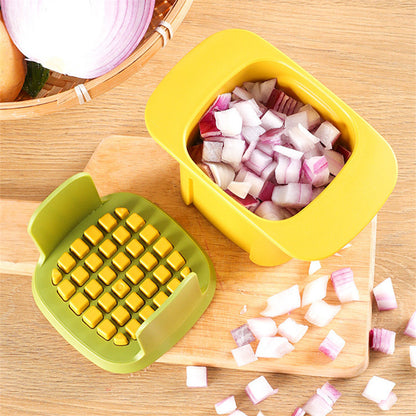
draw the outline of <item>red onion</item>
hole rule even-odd
[[[236,410],[233,412],[228,415],[230,416],[248,416],[245,413],[237,409],[238,410]]]
[[[303,410],[308,414],[312,416],[325,416],[333,410],[331,406],[327,403],[327,401],[317,394],[316,394],[311,397],[303,407]]]
[[[305,316],[306,320],[315,325],[321,327],[328,325],[335,316],[341,309],[341,305],[331,305],[327,304],[324,300],[320,300],[313,303],[308,310]]]
[[[245,141],[240,139],[232,138],[224,138],[222,153],[221,157],[221,161],[227,163],[232,166],[234,170],[238,170],[240,166],[242,157],[245,151],[246,147]]]
[[[217,127],[214,115],[214,112],[219,111],[227,110],[231,100],[231,93],[226,93],[218,96],[214,102],[204,115],[199,122],[199,126],[200,134],[202,138],[206,138],[219,136],[222,134]]]
[[[257,356],[254,353],[252,346],[250,344],[246,344],[236,348],[231,351],[235,361],[236,361],[237,366],[241,367],[257,360]]]
[[[263,337],[268,336],[272,336],[276,335],[277,331],[277,326],[274,320],[270,318],[264,317],[260,317],[258,318],[252,318],[247,320],[247,323],[250,330],[254,335],[257,339],[261,339]]]
[[[303,291],[302,298],[302,307],[309,305],[313,303],[326,297],[327,289],[327,284],[330,276],[323,276],[311,282],[306,285]]]
[[[94,78],[102,75],[113,69],[128,57],[135,49],[143,37],[150,23],[154,8],[154,0],[117,1],[107,2],[100,0],[73,0],[69,3],[63,0],[1,0],[0,4],[7,29],[14,43],[27,59],[39,63],[46,68],[65,74],[81,78]],[[65,13],[64,19],[61,13],[64,9]]]
[[[398,400],[397,396],[394,392],[390,392],[390,393],[387,398],[387,399],[381,401],[378,405],[380,409],[386,411],[390,410],[397,401]]]
[[[202,156],[202,160],[206,162],[221,162],[224,143],[223,142],[211,141],[207,140],[203,142]]]
[[[373,376],[369,381],[362,395],[368,399],[377,403],[379,403],[387,399],[389,395],[393,389],[395,385],[395,383],[386,379],[377,376]]]
[[[245,324],[241,326],[232,330],[231,334],[238,347],[240,347],[244,345],[249,344],[254,341],[256,339],[254,335],[247,324]]]
[[[214,112],[214,116],[216,124],[216,126],[223,136],[236,136],[240,134],[242,130],[243,121],[241,116],[239,112],[238,112],[236,108],[230,108],[226,110]]]
[[[250,190],[251,186],[251,184],[247,182],[239,182],[233,181],[228,185],[227,189],[231,192],[238,197],[242,199],[246,198]]]
[[[302,183],[290,183],[286,185],[276,186],[273,191],[272,197],[272,201],[276,204],[284,207],[301,208],[307,205],[312,199],[312,187],[310,184]]]
[[[394,354],[395,348],[395,342],[396,332],[392,331],[382,328],[373,328],[370,332],[369,340],[370,342],[370,348],[377,351],[390,355]]]
[[[321,264],[319,260],[314,260],[316,261],[311,261],[310,264],[308,273],[309,275],[313,275],[314,273],[320,269],[321,269]]]
[[[333,144],[334,144],[341,134],[339,130],[328,121],[323,121],[318,128],[314,133],[324,145],[327,149],[332,149]]]
[[[412,315],[408,322],[404,332],[404,334],[414,338],[416,338],[416,310]]]
[[[293,319],[289,317],[283,322],[278,326],[277,331],[282,336],[287,338],[291,343],[295,343],[299,342],[302,337],[304,336],[308,329],[309,326],[296,323]]]
[[[299,407],[295,409],[291,416],[303,416],[307,413],[301,408]]]
[[[260,376],[252,381],[246,386],[245,390],[250,399],[254,405],[256,405],[272,395],[277,393],[279,389],[273,389],[264,376]]]
[[[293,351],[294,347],[289,342],[287,338],[283,337],[262,337],[259,342],[255,353],[258,358],[281,358],[285,355]]]
[[[298,285],[294,285],[288,289],[281,292],[268,298],[267,301],[267,307],[260,314],[266,317],[274,317],[278,316],[283,315],[301,306],[301,302]]]
[[[259,216],[266,219],[271,220],[279,220],[291,217],[291,215],[288,210],[282,207],[277,206],[271,201],[263,201],[257,208],[254,212]]]
[[[322,387],[317,389],[317,394],[319,395],[327,401],[330,405],[331,406],[333,406],[337,400],[341,397],[341,393],[333,386],[330,383],[326,382]]]
[[[326,355],[332,360],[335,360],[345,345],[345,340],[341,337],[334,331],[330,330],[327,336],[322,342],[319,347],[319,351],[320,351]]]
[[[238,408],[237,407],[234,396],[230,396],[215,404],[215,409],[217,413],[218,414],[222,415],[223,414],[228,414],[236,410]]]
[[[186,382],[187,387],[194,388],[202,387],[206,387],[208,386],[207,381],[207,368],[204,366],[187,366],[186,369],[186,373],[187,377]]]
[[[385,311],[395,309],[398,307],[393,287],[391,278],[388,278],[372,289],[379,311]]]
[[[332,283],[336,292],[337,296],[341,303],[344,303],[359,300],[359,293],[354,281],[353,272],[351,268],[342,268],[332,273],[331,276]]]
[[[246,101],[241,101],[234,104],[233,108],[237,109],[242,119],[242,126],[259,126],[261,123],[261,121],[256,110],[258,106],[254,107],[251,102],[251,100]]]
[[[409,350],[410,362],[411,366],[416,368],[416,345],[411,345],[413,346],[409,346]]]

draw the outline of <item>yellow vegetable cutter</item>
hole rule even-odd
[[[350,241],[371,221],[394,188],[397,178],[397,163],[391,148],[383,138],[365,121],[340,99],[312,76],[280,51],[255,34],[245,30],[231,29],[213,34],[184,57],[159,84],[148,101],[145,114],[146,124],[151,136],[180,163],[181,191],[185,204],[193,203],[206,218],[227,236],[248,253],[254,263],[267,266],[282,264],[292,257],[309,261],[321,259],[332,255]],[[351,150],[352,154],[341,171],[324,191],[299,213],[285,220],[273,221],[261,218],[246,209],[212,182],[192,160],[187,149],[198,136],[198,122],[218,95],[230,91],[248,81],[262,81],[276,77],[280,88],[303,103],[312,105],[324,119],[331,121],[341,132],[343,144]]]
[[[209,258],[193,239],[170,217],[158,207],[144,198],[130,193],[116,193],[100,198],[91,177],[85,173],[80,173],[69,179],[54,191],[35,211],[27,229],[40,251],[40,256],[32,281],[33,295],[40,310],[63,337],[91,361],[106,370],[120,373],[133,372],[148,366],[179,341],[194,324],[209,305],[215,290],[215,271]]]

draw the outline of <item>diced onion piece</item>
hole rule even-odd
[[[254,341],[256,339],[254,335],[249,328],[248,324],[243,324],[243,325],[239,327],[232,330],[231,334],[238,347],[240,347],[244,345],[249,344]]]
[[[276,294],[272,296],[267,299],[267,307],[260,314],[266,317],[274,317],[278,316],[283,315],[301,306],[301,302],[298,285],[294,285],[288,289]]]
[[[262,175],[261,174],[266,167],[273,161],[272,157],[270,156],[258,149],[254,149],[249,158],[245,163],[246,167],[250,169],[255,173],[258,175]]]
[[[246,413],[243,412],[237,409],[238,410],[236,410],[233,412],[228,415],[230,416],[247,416]]]
[[[244,345],[236,348],[232,350],[231,351],[235,361],[236,361],[237,366],[241,367],[257,360],[257,356],[255,354],[251,345],[250,344],[246,344]]]
[[[320,351],[326,355],[332,360],[335,360],[345,345],[345,340],[341,337],[334,331],[330,330],[327,336],[322,342],[319,347],[319,351]]]
[[[300,324],[296,322],[296,321],[289,317],[283,322],[278,326],[277,331],[280,335],[287,338],[291,343],[295,343],[299,342],[302,337],[304,336],[308,329],[307,325]]]
[[[187,387],[194,388],[202,387],[206,387],[208,386],[207,381],[207,367],[203,366],[187,366],[186,369],[186,373],[187,377],[186,382]]]
[[[410,362],[411,366],[416,368],[416,345],[411,345],[410,347],[409,345],[409,350]]]
[[[251,156],[251,155],[256,148],[257,144],[257,141],[253,141],[249,143],[249,145],[244,152],[244,153],[241,159],[241,162],[246,162]]]
[[[343,155],[333,150],[324,150],[324,155],[328,163],[328,168],[330,173],[334,176],[338,174],[345,164]]]
[[[341,305],[331,305],[327,303],[323,300],[319,300],[311,304],[304,318],[309,322],[319,327],[324,327],[329,324],[336,315],[341,309]]]
[[[223,414],[228,414],[232,412],[237,409],[237,406],[235,401],[235,397],[232,395],[215,404],[215,409],[217,413],[218,414],[222,415]]]
[[[242,125],[245,126],[258,126],[262,123],[252,104],[250,104],[250,101],[241,101],[234,104],[233,108],[237,109],[242,119]]]
[[[233,93],[234,95],[243,100],[248,100],[252,98],[253,98],[252,94],[245,89],[238,86],[234,88]]]
[[[311,416],[325,416],[333,410],[331,406],[328,404],[326,400],[319,395],[317,394],[316,394],[311,397],[303,407],[304,411]]]
[[[298,407],[294,410],[294,411],[291,416],[304,416],[306,413],[302,408]]]
[[[254,212],[257,215],[265,219],[270,220],[280,220],[285,219],[290,217],[291,215],[285,208],[277,206],[271,201],[263,201],[257,208]]]
[[[228,185],[227,189],[235,195],[243,199],[247,196],[250,190],[251,186],[251,184],[247,182],[239,182],[233,181]]]
[[[378,405],[380,409],[386,411],[390,410],[397,401],[398,399],[396,394],[392,391],[389,395],[386,400],[382,400]]]
[[[319,395],[327,401],[330,406],[333,406],[337,400],[341,397],[341,393],[333,386],[330,383],[326,382],[322,387],[317,389],[317,394]]]
[[[308,128],[308,113],[305,111],[301,111],[286,117],[285,122],[285,128],[289,129],[299,124],[305,127],[306,128]]]
[[[370,332],[370,348],[377,351],[390,355],[394,354],[395,348],[395,342],[396,332],[392,331],[382,328],[373,328]]]
[[[244,126],[242,127],[242,131],[241,133],[244,139],[249,143],[250,143],[254,141],[258,141],[259,139],[265,132],[264,128],[260,126]]]
[[[243,314],[245,314],[247,311],[247,305],[243,305],[243,306],[240,311],[240,315]]]
[[[317,126],[321,123],[321,118],[319,114],[310,104],[307,104],[299,108],[298,112],[306,111],[308,118],[308,129],[310,130]]]
[[[275,170],[277,166],[277,161],[273,160],[263,171],[261,174],[261,177],[267,181],[269,180],[273,180],[275,176]]]
[[[244,182],[250,183],[250,187],[249,194],[255,198],[257,198],[262,190],[265,183],[265,180],[251,171],[247,171],[246,176],[245,174]]]
[[[304,152],[293,149],[285,146],[279,145],[275,145],[274,147],[273,145],[273,150],[278,153],[288,157],[291,158],[300,160],[303,156]]]
[[[294,350],[294,346],[289,343],[288,339],[284,337],[262,337],[259,342],[255,353],[258,358],[280,358]]]
[[[313,275],[314,273],[320,269],[321,269],[321,264],[319,260],[314,260],[316,261],[311,261],[310,264],[308,273],[309,275]]]
[[[224,138],[222,153],[221,157],[221,161],[230,164],[235,170],[240,166],[242,157],[246,148],[246,144],[244,140],[233,138]]]
[[[387,399],[389,395],[393,389],[396,383],[383,378],[377,376],[373,376],[369,381],[362,395],[366,398],[377,403],[379,403]]]
[[[222,111],[227,109],[230,103],[231,97],[231,93],[226,93],[218,96],[214,102],[211,106],[203,116],[199,122],[199,126],[200,132],[202,138],[206,138],[220,136],[221,134],[220,130],[217,128],[214,113],[216,111]]]
[[[207,163],[210,169],[215,181],[215,183],[223,189],[226,189],[230,183],[234,180],[235,174],[234,170],[230,165],[223,163],[217,163],[213,162],[211,163]]]
[[[329,172],[327,160],[324,156],[315,156],[310,158],[303,161],[302,166],[303,179],[308,183],[311,183],[314,187],[318,187],[326,185],[329,183]]]
[[[302,307],[309,305],[315,302],[325,298],[327,293],[327,284],[330,276],[323,276],[311,282],[306,285],[303,291],[302,298]]]
[[[293,145],[296,150],[303,152],[307,152],[311,150],[319,139],[316,138],[307,130],[300,124],[297,125],[286,130],[288,136],[292,145]]]
[[[277,205],[285,207],[298,208],[302,208],[309,204],[312,199],[312,185],[303,183],[290,183],[286,185],[279,185],[274,188],[272,196],[272,201]]]
[[[277,333],[277,326],[274,320],[270,318],[264,317],[260,317],[258,318],[252,318],[247,320],[247,323],[251,332],[253,333],[256,338],[260,340],[263,337],[274,337]]]
[[[359,293],[354,281],[353,272],[351,268],[343,268],[336,271],[332,272],[331,276],[331,280],[338,298],[342,304],[343,303],[359,300]]]
[[[278,389],[273,389],[264,376],[260,376],[252,381],[246,386],[245,390],[248,396],[254,405],[256,405],[267,398],[276,393],[277,393]]]
[[[260,102],[264,103],[265,104],[268,102],[269,98],[277,83],[276,77],[265,81],[260,84]]]
[[[335,142],[339,137],[341,134],[339,130],[331,123],[328,121],[323,121],[318,128],[314,133],[324,145],[327,149],[332,149],[332,147]]]
[[[214,112],[214,115],[217,127],[221,132],[225,136],[236,136],[240,134],[242,130],[242,126],[243,122],[242,118],[240,114],[236,108],[231,108],[226,110]]]
[[[224,144],[223,142],[219,142],[215,141],[205,140],[203,143],[202,156],[202,160],[206,162],[221,162],[221,157]]]
[[[398,307],[393,287],[391,278],[387,278],[382,282],[375,287],[374,286],[373,292],[379,311],[385,311],[395,309]]]
[[[300,160],[287,157],[283,155],[279,155],[277,165],[275,171],[275,179],[278,184],[284,184],[295,183],[299,182],[301,172],[302,164]]]
[[[267,130],[280,128],[282,127],[284,123],[282,119],[276,115],[274,111],[269,109],[266,112],[261,118],[261,125],[267,132]]]
[[[281,145],[283,141],[283,137],[285,132],[285,128],[274,128],[276,129],[271,129],[263,132],[259,137],[260,142],[265,144],[272,145]]]
[[[260,201],[256,199],[256,198],[249,194],[244,198],[240,198],[228,190],[224,191],[240,204],[246,208],[253,211],[259,206],[260,202]]]
[[[408,322],[404,332],[404,334],[411,337],[416,338],[416,310],[412,315]]]

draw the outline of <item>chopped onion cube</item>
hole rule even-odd
[[[341,337],[334,331],[330,330],[326,338],[322,342],[319,347],[319,351],[320,351],[326,355],[332,360],[335,360],[345,345],[345,340]]]
[[[341,309],[341,305],[330,305],[323,300],[319,300],[311,304],[304,318],[309,322],[315,325],[320,327],[324,327],[330,323],[335,316]]]
[[[304,336],[308,329],[308,326],[306,325],[299,324],[290,317],[283,322],[278,326],[277,331],[282,336],[287,338],[291,343],[295,343],[299,342],[302,337]]]
[[[253,362],[257,360],[257,356],[254,353],[252,346],[250,344],[246,344],[244,345],[236,348],[232,350],[231,351],[236,363],[239,367],[246,365]]]
[[[234,88],[233,93],[234,95],[243,100],[249,100],[254,97],[252,95],[252,94],[245,89],[238,86]]]
[[[298,125],[286,130],[288,136],[292,145],[293,145],[295,149],[304,153],[310,151],[314,146],[316,142],[315,139],[311,138],[312,135],[309,131],[307,135],[304,128],[300,123]]]
[[[214,112],[215,122],[216,120],[216,126],[221,132],[225,136],[236,136],[240,134],[242,130],[243,121],[241,116],[237,109],[233,107],[229,109],[221,111]]]
[[[249,143],[253,142],[254,141],[258,141],[261,136],[265,133],[265,129],[263,127],[259,126],[244,126],[242,127],[242,131],[241,133],[244,139]]]
[[[335,271],[331,274],[331,280],[338,298],[342,304],[343,303],[359,300],[359,293],[354,281],[353,272],[351,268],[343,268]]]
[[[275,89],[277,82],[276,78],[274,78],[260,83],[260,102],[261,102],[265,104],[267,103],[272,92]]]
[[[339,137],[341,134],[339,130],[331,123],[328,121],[323,121],[315,132],[315,136],[319,138],[319,139],[322,143],[327,149],[332,149],[332,147],[335,142]]]
[[[282,127],[284,123],[282,119],[276,115],[276,113],[272,110],[267,110],[265,114],[261,117],[261,125],[267,132],[267,130],[276,129]]]
[[[379,311],[385,311],[395,309],[398,307],[393,287],[391,278],[388,278],[373,288],[373,292]]]
[[[308,113],[305,111],[301,111],[286,117],[285,122],[285,128],[289,129],[299,124],[306,128],[308,128]]]
[[[232,330],[231,334],[238,347],[240,347],[244,345],[249,344],[254,341],[256,339],[254,335],[249,328],[248,324],[243,324],[243,325],[239,327]]]
[[[294,349],[293,345],[289,343],[288,339],[284,337],[262,337],[259,342],[255,353],[258,358],[281,358],[285,355],[290,352]]]
[[[320,124],[321,120],[321,118],[319,114],[310,104],[307,104],[299,108],[298,112],[304,111],[307,113],[308,117],[308,129],[312,129]]]
[[[277,326],[274,320],[270,318],[264,317],[260,317],[258,318],[252,318],[247,320],[247,323],[251,332],[253,333],[256,338],[260,340],[261,338],[266,336],[269,337],[275,336],[277,333]]]
[[[411,345],[410,347],[409,345],[409,350],[410,360],[411,366],[416,368],[416,345]]]
[[[384,400],[386,400],[393,389],[396,383],[383,378],[377,376],[373,376],[369,381],[362,395],[368,399],[377,403],[379,403]]]
[[[328,404],[326,400],[319,395],[317,394],[316,394],[311,397],[303,407],[304,411],[311,416],[325,416],[333,410],[331,406]]]
[[[231,93],[226,93],[218,96],[214,102],[201,119],[199,123],[200,134],[202,138],[207,138],[211,137],[220,136],[221,134],[220,130],[217,128],[214,113],[216,111],[222,111],[228,109],[229,104],[231,99]]]
[[[330,406],[333,406],[337,400],[341,397],[341,393],[333,386],[330,383],[326,382],[322,387],[317,389],[317,394],[319,395],[327,401]]]
[[[324,155],[327,161],[328,165],[329,172],[334,176],[338,174],[345,164],[343,155],[333,150],[324,150]]]
[[[246,167],[250,169],[255,173],[258,175],[262,175],[261,174],[266,167],[273,161],[272,157],[270,156],[258,149],[254,149],[250,156],[250,157],[246,162]]]
[[[260,376],[252,381],[246,386],[245,390],[250,399],[254,405],[256,405],[272,395],[277,393],[278,389],[273,389],[264,376]]]
[[[404,334],[414,338],[416,338],[416,310],[412,315],[408,322],[404,332]]]
[[[229,165],[224,163],[220,163],[212,162],[207,164],[214,178],[216,184],[222,188],[222,189],[226,189],[229,185],[234,179],[235,175],[233,168]]]
[[[298,407],[294,410],[294,411],[291,416],[304,416],[306,413],[302,408]]]
[[[245,199],[248,194],[250,190],[251,186],[251,184],[247,182],[239,182],[233,181],[228,185],[227,189],[234,194],[240,198]]]
[[[215,404],[215,409],[218,415],[219,414],[228,414],[232,412],[237,409],[237,407],[234,396],[230,396]]]
[[[244,182],[246,182],[250,184],[250,186],[249,195],[254,196],[252,197],[257,198],[262,190],[265,183],[265,180],[251,171],[247,171],[245,176],[244,178]]]
[[[267,317],[274,317],[278,316],[283,315],[301,306],[301,302],[298,285],[294,285],[288,289],[281,292],[272,296],[267,299],[267,307],[260,314]]]
[[[305,160],[302,164],[302,171],[303,175],[302,177],[307,183],[311,183],[314,187],[318,187],[323,186],[328,184],[329,182],[330,173],[328,167],[328,162],[324,156],[315,156]]]
[[[392,331],[382,328],[373,328],[370,332],[370,348],[377,351],[390,355],[394,354],[395,348],[395,342],[396,332]]]
[[[186,369],[186,373],[187,377],[186,382],[187,387],[193,388],[202,387],[206,387],[208,386],[207,381],[207,367],[203,366],[187,366]]]
[[[279,155],[275,172],[275,179],[278,184],[284,184],[295,183],[299,182],[301,173],[302,163],[300,160],[287,157],[283,155]]]
[[[321,264],[319,260],[315,260],[310,262],[309,270],[308,274],[311,275],[313,274],[320,269],[321,269]]]
[[[378,405],[380,409],[386,411],[390,410],[397,401],[398,400],[397,396],[394,392],[390,392],[390,393],[386,400],[382,400]]]
[[[303,291],[302,298],[302,307],[309,305],[316,301],[326,298],[327,288],[327,284],[330,276],[323,276],[311,282],[306,285]]]
[[[258,126],[262,123],[255,109],[251,103],[250,104],[251,99],[247,101],[241,101],[234,104],[233,108],[237,109],[242,119],[242,125],[245,126]]]
[[[230,416],[247,416],[246,413],[243,412],[237,409],[238,410],[236,410],[233,412],[228,415]]]
[[[202,156],[202,160],[206,162],[221,162],[221,157],[223,149],[224,144],[223,142],[206,140],[203,143]]]
[[[301,208],[307,205],[312,199],[312,185],[304,183],[290,183],[286,185],[278,185],[274,188],[272,196],[272,201],[276,204],[284,207]]]
[[[271,201],[263,201],[257,208],[254,213],[261,217],[265,219],[272,220],[280,220],[291,217],[291,215],[285,208],[277,206]]]
[[[274,147],[273,145],[273,150],[278,153],[293,159],[298,159],[299,161],[302,157],[304,153],[300,151],[293,149],[292,148],[280,145],[275,145]]]
[[[243,155],[246,148],[246,145],[244,140],[233,138],[224,138],[222,153],[221,157],[221,161],[227,163],[231,165],[235,168],[241,164],[241,160]]]

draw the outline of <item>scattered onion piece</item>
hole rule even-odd
[[[404,334],[414,338],[416,338],[416,310],[412,315],[408,322],[404,332]]]
[[[235,401],[235,397],[232,395],[215,404],[215,409],[217,413],[218,414],[222,415],[223,414],[228,414],[236,410],[237,406]]]
[[[392,391],[395,385],[395,383],[386,379],[377,376],[373,376],[369,381],[362,395],[366,398],[377,403],[379,403],[387,399],[389,395]]]
[[[311,397],[303,407],[303,410],[308,414],[312,416],[325,416],[333,410],[326,400],[319,395],[317,394],[316,394]]]
[[[277,393],[279,389],[273,389],[264,376],[260,376],[252,381],[246,386],[245,390],[248,396],[254,405],[256,405],[267,398]]]
[[[390,392],[390,393],[386,400],[382,400],[378,405],[380,409],[386,411],[390,410],[397,401],[398,400],[397,396],[394,392]]]
[[[306,285],[303,291],[302,298],[302,307],[309,305],[313,303],[326,297],[327,291],[327,284],[330,276],[323,276],[311,282]]]
[[[277,326],[274,320],[270,318],[266,317],[261,317],[257,318],[252,318],[247,320],[247,323],[250,330],[254,335],[257,339],[261,339],[262,337],[269,336],[275,336],[277,333]]]
[[[320,268],[321,270],[321,264],[319,260],[314,260],[316,261],[311,261],[309,266],[309,270],[308,274],[311,275],[318,271]]]
[[[258,358],[281,358],[285,355],[289,353],[294,349],[293,345],[289,343],[288,339],[284,337],[262,337],[259,342],[255,353]]]
[[[326,382],[322,387],[317,389],[317,394],[324,398],[332,407],[341,396],[341,393],[333,386],[328,382]]]
[[[207,368],[204,366],[187,366],[186,369],[186,373],[187,377],[186,382],[187,387],[193,388],[202,387],[206,387],[208,386],[207,381]]]
[[[411,366],[416,368],[416,345],[411,345],[413,346],[409,346],[409,350],[410,362]]]
[[[249,328],[248,324],[245,324],[241,326],[232,330],[231,329],[231,334],[238,347],[240,347],[244,345],[249,344],[254,341],[255,341],[255,337]]]
[[[145,34],[151,20],[155,4],[154,0],[121,1],[83,0],[73,0],[69,3],[65,1],[51,0],[36,1],[30,0],[1,0],[1,8],[7,29],[17,48],[26,56],[28,60],[39,63],[44,67],[71,76],[88,79],[100,76],[115,68],[133,52]],[[64,18],[61,17],[64,9]]]
[[[369,341],[370,339],[370,348],[377,351],[390,355],[394,354],[395,348],[395,342],[396,332],[392,331],[382,328],[373,328],[370,332]]]
[[[257,360],[257,356],[255,354],[251,345],[250,344],[246,344],[244,345],[236,348],[231,351],[235,361],[238,367],[240,367],[251,363]]]
[[[246,413],[243,412],[237,409],[238,410],[236,410],[233,412],[228,415],[230,416],[247,416]]]
[[[343,268],[333,272],[331,275],[331,280],[338,298],[342,304],[343,303],[359,300],[359,295],[358,290],[355,284],[352,268]]]
[[[319,351],[320,351],[326,355],[332,360],[335,360],[345,345],[345,340],[341,337],[334,331],[330,330],[327,336],[322,342],[319,347]]]
[[[294,410],[294,411],[291,416],[304,416],[306,413],[302,408],[298,407]]]
[[[374,286],[373,292],[379,311],[385,311],[395,309],[398,307],[393,287],[391,278],[387,278],[382,282],[375,287]]]
[[[247,305],[243,305],[243,306],[240,311],[240,315],[243,314],[245,314],[247,311]]]
[[[291,343],[296,343],[300,341],[300,339],[304,336],[308,329],[308,326],[306,325],[299,324],[290,317],[283,322],[278,326],[277,330],[280,335],[287,338]]]
[[[294,285],[288,289],[281,292],[268,298],[267,301],[267,307],[260,314],[266,317],[274,317],[278,316],[283,315],[301,306],[301,302],[298,285]]]
[[[313,303],[308,310],[304,318],[309,322],[319,327],[323,327],[329,324],[335,316],[341,309],[341,305],[331,305],[327,303],[324,300],[320,300]]]

